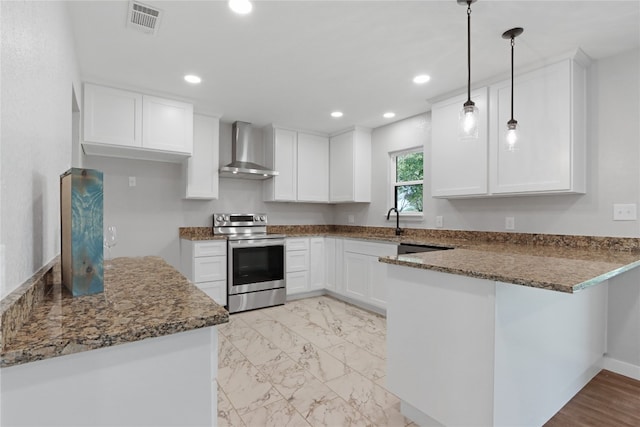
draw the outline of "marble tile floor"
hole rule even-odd
[[[218,426],[242,427],[327,426],[332,427],[361,426],[416,427],[411,421],[401,415],[399,399],[385,389],[385,347],[386,325],[385,318],[329,297],[323,296],[289,302],[281,306],[230,315],[230,322],[219,327],[218,412]]]

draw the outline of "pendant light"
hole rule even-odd
[[[471,34],[471,4],[478,0],[457,0],[458,4],[467,6],[467,39],[468,85],[468,99],[463,105],[463,109],[461,110],[459,119],[460,125],[460,138],[468,140],[478,138],[478,109],[475,104],[471,99]]]
[[[514,39],[523,33],[523,28],[517,27],[506,31],[502,34],[502,38],[511,40],[511,51],[511,117],[507,124],[507,130],[505,135],[506,147],[507,151],[514,151],[517,149],[518,139],[518,122],[514,118],[513,109],[514,111]]]

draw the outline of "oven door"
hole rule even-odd
[[[239,240],[229,241],[228,262],[228,291],[229,295],[281,288],[285,288],[285,245],[283,239],[258,239],[254,240]]]

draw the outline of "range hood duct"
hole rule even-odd
[[[277,172],[258,164],[249,161],[249,156],[251,145],[250,140],[251,128],[251,124],[246,122],[237,121],[232,124],[232,162],[219,170],[221,177],[232,178],[257,179],[267,179],[277,175]]]

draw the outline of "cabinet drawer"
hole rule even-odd
[[[309,239],[307,238],[288,238],[290,239],[286,239],[286,250],[289,251],[297,251],[308,250],[309,246]]]
[[[194,259],[194,282],[196,283],[216,281],[226,281],[226,257],[219,257],[202,257]]]
[[[286,253],[286,269],[287,273],[290,272],[307,271],[309,268],[309,255],[308,251],[290,251]]]
[[[204,292],[217,303],[224,306],[226,305],[227,295],[227,281],[216,281],[214,282],[210,282],[198,283],[196,286]]]
[[[299,272],[287,273],[286,278],[286,291],[287,295],[303,292],[307,292],[309,285],[309,277],[307,271],[301,271]]]
[[[224,241],[210,242],[199,242],[194,244],[194,257],[215,256],[225,256],[227,253],[227,242],[225,239]]]

